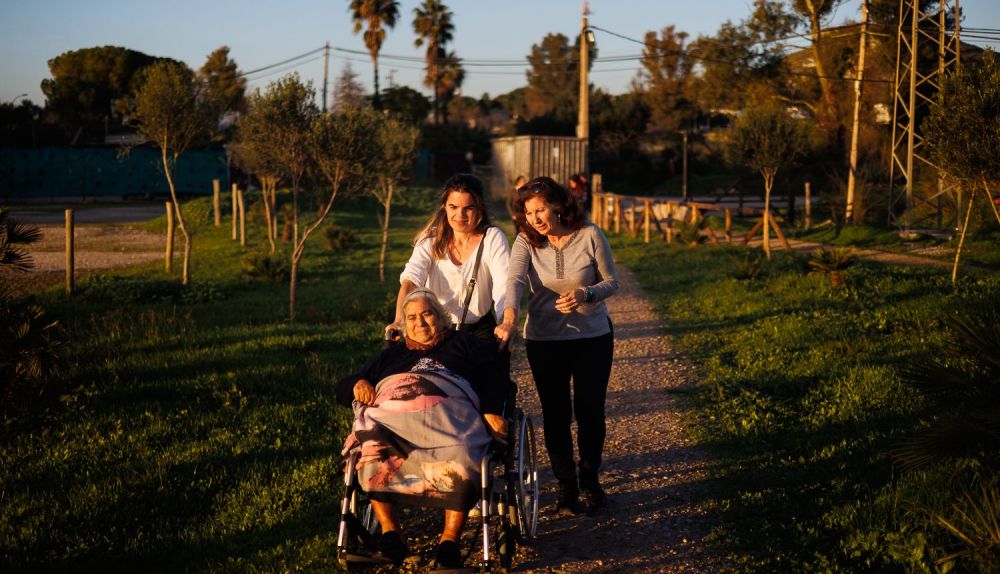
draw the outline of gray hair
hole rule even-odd
[[[427,301],[440,320],[442,330],[449,330],[455,328],[450,315],[433,291],[427,288],[417,288],[406,295],[403,301],[402,306],[405,315],[405,308],[411,302],[418,299],[423,299]],[[404,328],[405,326],[405,316],[404,317]]]

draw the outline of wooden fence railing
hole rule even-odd
[[[757,217],[755,224],[742,240],[744,246],[762,229],[766,213],[777,237],[787,249],[789,245],[772,211],[743,207],[729,207],[711,203],[681,202],[660,197],[620,195],[606,192],[597,192],[592,194],[591,216],[594,223],[607,232],[621,233],[622,226],[634,238],[642,231],[645,243],[649,243],[654,230],[666,243],[672,243],[674,236],[678,231],[675,225],[687,223],[696,225],[705,218],[720,217],[724,218],[723,237],[729,243],[733,243],[732,222],[733,215]],[[713,244],[720,244],[720,238],[711,226],[706,225],[702,228],[704,233]]]

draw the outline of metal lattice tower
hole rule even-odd
[[[943,195],[957,191],[954,187],[947,186],[939,176],[937,191],[926,198],[914,198],[913,187],[922,170],[930,169],[937,173],[936,168],[922,152],[924,139],[918,131],[919,116],[933,102],[943,76],[958,67],[960,62],[960,17],[959,0],[939,0],[933,12],[926,12],[920,9],[920,0],[900,0],[900,13],[897,43],[892,139],[892,159],[890,167],[890,198],[889,213],[890,223],[909,231],[915,199],[935,205],[940,227],[940,201]],[[922,48],[936,47],[938,54],[937,66],[920,59]],[[902,216],[898,218],[894,215],[902,203]],[[953,19],[949,22],[947,16],[950,12]],[[954,30],[948,30],[949,24],[953,24]],[[960,205],[961,201],[959,196],[955,205]]]

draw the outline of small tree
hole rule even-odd
[[[162,165],[169,189],[178,224],[185,241],[182,278],[182,285],[188,285],[190,278],[191,234],[185,223],[173,177],[175,166],[180,156],[193,146],[206,140],[212,132],[215,125],[215,110],[203,96],[203,84],[196,81],[195,74],[185,65],[169,61],[155,63],[143,71],[143,80],[136,94],[131,114],[137,123],[139,132],[160,149]]]
[[[412,166],[419,133],[417,128],[391,118],[381,120],[377,133],[378,149],[380,156],[374,164],[376,172],[374,185],[370,188],[370,192],[378,201],[383,208],[379,216],[382,233],[379,267],[379,280],[385,282],[385,267],[392,200],[399,183],[405,176]]]
[[[316,218],[303,228],[301,236],[295,240],[291,258],[290,283],[290,321],[295,319],[295,297],[298,269],[308,237],[323,223],[338,195],[355,190],[363,180],[368,166],[373,165],[377,157],[376,134],[378,115],[366,107],[340,113],[316,115],[312,119],[307,139],[307,147],[310,159],[328,185],[320,195],[320,205]],[[298,210],[296,198],[294,210]]]
[[[983,191],[999,222],[1000,216],[992,199],[991,187],[1000,177],[1000,86],[1000,68],[994,50],[986,50],[978,66],[970,67],[945,78],[923,130],[932,160],[940,170],[969,191],[969,202],[952,271],[952,282],[956,280],[959,261],[977,192]]]
[[[792,165],[807,149],[807,129],[804,123],[790,117],[786,110],[772,104],[746,108],[729,130],[725,151],[727,160],[736,165],[744,165],[760,173],[764,179],[765,191],[765,200],[763,222],[763,245],[766,256],[770,259],[770,198],[775,177],[780,169]]]

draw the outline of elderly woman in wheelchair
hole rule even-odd
[[[510,380],[498,365],[495,353],[473,335],[451,329],[449,316],[432,291],[420,288],[407,295],[403,303],[405,330],[403,341],[389,346],[337,385],[337,401],[354,408],[355,420],[344,447],[345,459],[354,462],[358,485],[366,494],[382,532],[375,545],[375,557],[382,561],[400,564],[408,553],[396,511],[399,503],[444,508],[444,527],[434,556],[437,568],[461,568],[460,536],[469,510],[480,497],[480,467],[493,439],[507,436],[504,404],[510,395]]]

